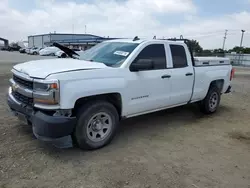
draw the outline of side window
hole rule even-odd
[[[136,61],[140,59],[145,59],[154,61],[153,62],[153,67],[155,67],[151,70],[164,69],[166,69],[166,58],[165,49],[163,44],[151,44],[153,45],[149,45],[142,50],[139,54],[135,60]]]
[[[173,64],[173,68],[179,68],[186,67],[188,66],[187,61],[186,53],[184,47],[180,45],[170,45],[171,52],[172,56]]]

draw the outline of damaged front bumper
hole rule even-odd
[[[73,132],[76,125],[76,118],[74,117],[56,116],[52,116],[38,110],[36,111],[31,107],[23,104],[16,100],[13,95],[9,92],[7,101],[10,109],[14,115],[19,116],[17,117],[22,117],[22,119],[26,119],[28,123],[32,125],[33,134],[40,140],[48,142],[51,142],[58,147],[62,148],[63,147],[72,147],[72,140],[71,136]]]

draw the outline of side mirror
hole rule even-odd
[[[153,68],[153,61],[150,59],[140,59],[138,60],[133,62],[130,67],[130,71],[133,72],[141,71],[146,70],[152,70]]]

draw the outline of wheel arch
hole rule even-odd
[[[223,89],[225,81],[224,79],[219,79],[211,81],[210,86],[209,84],[209,89],[211,89],[211,88],[216,86],[219,90],[220,92],[221,93]]]
[[[100,100],[108,101],[109,102],[114,105],[121,119],[122,109],[122,98],[120,93],[104,93],[106,94],[95,95],[84,97],[77,99],[74,105],[73,114],[76,114],[77,110],[83,105],[91,101]]]

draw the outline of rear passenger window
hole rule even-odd
[[[151,44],[153,45],[149,45],[142,50],[137,57],[136,60],[142,59],[146,59],[154,61],[153,62],[154,66],[153,70],[162,69],[166,69],[166,59],[165,48],[163,44]]]
[[[179,45],[170,45],[171,52],[172,56],[173,64],[173,68],[179,68],[186,67],[188,66],[187,61],[186,52],[183,46]]]

